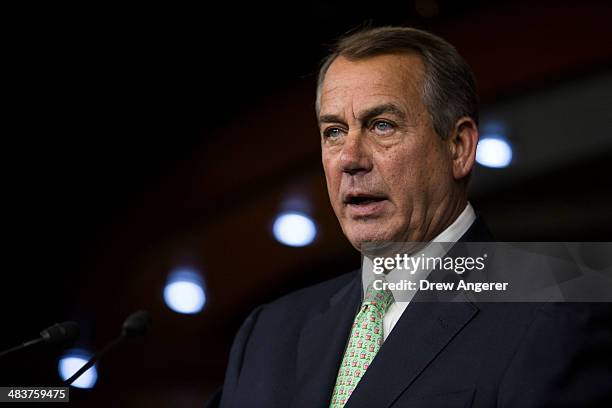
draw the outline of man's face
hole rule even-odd
[[[449,143],[441,139],[434,131],[430,116],[421,99],[421,93],[424,69],[421,59],[416,55],[390,54],[354,61],[339,56],[330,66],[321,88],[319,120],[322,149],[322,159],[331,203],[346,237],[359,250],[363,242],[390,242],[429,241],[452,221],[449,209],[456,198]]]

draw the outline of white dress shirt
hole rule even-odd
[[[469,201],[465,208],[452,224],[434,238],[431,242],[450,243],[457,242],[467,231],[473,223],[476,217],[474,210]],[[383,319],[383,329],[384,339],[386,340],[410,302],[405,291],[401,291],[391,290],[396,301],[390,305]],[[365,293],[370,282],[374,279],[374,275],[371,273],[373,264],[370,258],[363,257],[362,274],[363,289]],[[387,281],[399,281],[408,272],[395,269],[386,274]],[[430,246],[421,251],[430,256],[443,256],[444,254],[440,246]],[[431,272],[427,270],[421,270],[412,275],[411,279],[419,278],[424,279]]]

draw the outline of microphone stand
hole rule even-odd
[[[102,349],[94,354],[90,360],[84,365],[75,373],[71,377],[64,381],[64,384],[68,386],[70,385],[79,377],[86,371],[90,368],[111,349],[113,348],[124,340],[126,336],[122,335],[109,343]]]
[[[13,352],[39,343],[45,341],[42,337],[40,338],[34,339],[23,343],[19,345],[4,351],[0,352],[0,358],[5,355]]]

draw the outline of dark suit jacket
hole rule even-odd
[[[345,406],[349,408],[424,407],[612,407],[612,304],[513,303],[427,302],[412,301],[390,334]],[[209,407],[328,407],[336,377],[353,321],[360,306],[362,291],[360,271],[356,271],[294,293],[255,309],[240,328],[232,347],[223,388],[209,402]],[[478,219],[461,240],[485,241],[491,238],[482,222]]]

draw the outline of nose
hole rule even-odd
[[[340,165],[343,172],[352,175],[369,172],[372,168],[371,154],[364,138],[359,132],[354,132],[347,135],[343,145],[340,157]]]

